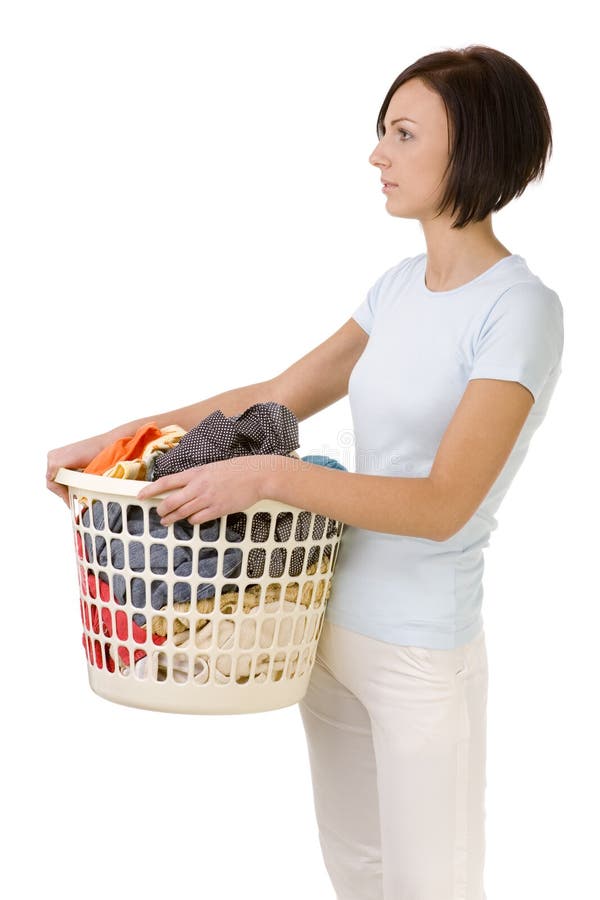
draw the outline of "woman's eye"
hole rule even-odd
[[[398,133],[401,134],[408,135],[406,136],[410,137],[410,134],[407,132],[401,129],[398,129]]]

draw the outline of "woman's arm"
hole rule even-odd
[[[175,424],[188,431],[215,410],[220,409],[229,417],[239,414],[255,403],[273,400],[271,382],[265,381],[230,390],[194,404],[174,410],[152,416],[147,416],[122,424],[111,430],[71,444],[51,450],[48,454],[46,480],[48,489],[59,496],[68,504],[68,488],[53,481],[59,468],[78,469],[83,468],[104,448],[120,438],[134,435],[138,428],[148,422],[156,422],[159,427]]]

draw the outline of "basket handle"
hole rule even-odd
[[[61,467],[59,468],[54,480],[60,484],[89,491],[136,498],[138,494],[148,482],[131,479],[121,479],[86,473]],[[158,502],[168,496],[168,491],[152,498],[153,502]]]
[[[54,479],[57,483],[94,493],[137,498],[138,494],[148,482],[140,480],[128,479],[122,479],[86,473],[61,467],[58,471]],[[244,510],[240,511],[251,517],[256,512],[269,512],[273,515],[283,512],[295,511],[297,513],[304,511],[300,508],[271,499],[263,499]],[[155,505],[161,500],[168,496],[172,492],[165,492],[138,502]]]

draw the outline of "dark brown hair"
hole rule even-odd
[[[449,136],[449,160],[444,175],[449,174],[437,215],[451,206],[451,215],[459,213],[451,228],[461,228],[469,223],[484,220],[490,212],[499,210],[515,197],[519,197],[533,179],[541,180],[546,162],[552,153],[551,123],[547,107],[538,86],[525,69],[508,55],[484,45],[471,45],[463,49],[450,49],[423,56],[403,71],[392,84],[384,100],[377,119],[377,135],[380,140],[385,133],[384,120],[391,98],[400,85],[412,78],[418,78],[440,95],[447,112]]]

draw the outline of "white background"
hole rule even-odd
[[[0,21],[1,216],[4,416],[3,459],[3,816],[8,824],[4,877],[15,879],[9,897],[167,897],[334,899],[318,843],[307,752],[298,707],[247,716],[189,716],[143,711],[110,703],[90,691],[81,641],[76,575],[67,507],[44,489],[47,450],[118,425],[274,376],[340,328],[385,268],[426,249],[419,223],[387,215],[377,172],[367,161],[376,142],[375,121],[386,91],[399,72],[424,53],[481,42],[508,53],[525,66],[542,90],[553,121],[555,148],[544,178],[493,218],[497,237],[561,296],[565,317],[563,372],[548,413],[498,514],[499,525],[486,552],[484,615],[489,662],[486,888],[489,900],[552,900],[598,896],[598,705],[597,446],[596,442],[598,297],[597,244],[597,48],[582,4],[572,3],[560,21],[520,2],[489,10],[478,3],[428,4],[321,2],[65,2],[5,2]],[[300,455],[325,452],[344,460],[340,437],[353,428],[347,398],[300,424]]]

